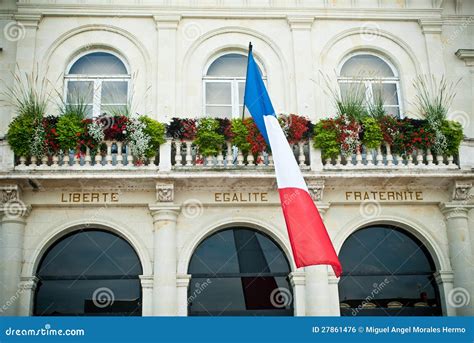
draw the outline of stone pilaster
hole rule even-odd
[[[290,283],[293,289],[293,296],[294,316],[306,316],[306,308],[305,310],[306,305],[305,284],[305,272],[296,271],[291,273],[289,277]]]
[[[177,276],[177,293],[178,311],[177,315],[180,316],[187,316],[188,314],[188,290],[190,281],[192,276],[189,274],[181,274]]]

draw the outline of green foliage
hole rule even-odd
[[[142,116],[138,118],[141,122],[145,124],[144,133],[150,137],[149,146],[146,152],[146,157],[154,157],[156,154],[157,149],[158,151],[159,146],[165,142],[165,133],[166,129],[165,125],[157,121],[146,116]]]
[[[378,120],[382,119],[386,114],[386,112],[384,106],[385,100],[383,96],[383,90],[381,82],[380,84],[374,85],[373,90],[373,100],[372,102],[368,102],[367,107],[367,111],[369,116]]]
[[[233,134],[232,143],[234,145],[245,154],[250,150],[251,146],[251,145],[247,140],[247,139],[249,132],[246,126],[242,120],[240,119],[233,119],[231,123],[231,130]]]
[[[335,120],[329,119],[325,120],[322,120],[317,123],[314,128],[313,145],[314,143],[315,148],[318,148],[322,150],[322,156],[324,159],[336,157],[341,154],[341,148],[338,142],[338,131],[334,121]]]
[[[363,134],[362,143],[369,149],[375,149],[379,147],[382,142],[383,138],[382,131],[378,122],[375,118],[367,117],[362,120]]]
[[[441,125],[440,129],[443,134],[446,138],[447,144],[444,153],[448,155],[456,156],[459,151],[459,147],[464,137],[463,130],[461,124],[455,121],[448,120],[444,120]]]
[[[71,149],[75,149],[78,145],[78,140],[84,133],[85,128],[82,122],[83,117],[76,113],[72,112],[71,113],[67,113],[61,116],[58,120],[56,129],[58,137],[57,137],[59,145],[62,150],[66,152]]]
[[[31,155],[31,149],[36,126],[41,125],[40,121],[36,115],[26,112],[24,112],[13,119],[9,126],[7,134],[7,139],[10,146],[14,152],[16,156],[21,156],[26,157]]]
[[[212,118],[203,118],[199,120],[198,125],[196,136],[194,143],[198,146],[200,154],[203,156],[216,156],[220,150],[224,142],[224,136],[216,131],[219,129],[219,123],[216,119]]]

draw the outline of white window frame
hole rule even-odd
[[[122,105],[126,106],[129,100],[130,93],[131,79],[130,71],[128,65],[121,56],[111,51],[103,50],[97,49],[99,50],[89,50],[79,55],[68,64],[67,68],[67,72],[64,78],[64,98],[67,103],[69,81],[78,81],[93,82],[93,103],[87,104],[85,105],[92,105],[92,117],[95,118],[101,115],[102,83],[105,82],[127,82],[127,90],[126,99],[127,103],[124,104],[120,103],[116,103],[106,104],[107,106]],[[122,62],[126,69],[127,74],[87,75],[89,74],[69,74],[72,67],[79,59],[92,53],[96,53],[97,52],[103,52],[115,56]]]
[[[373,103],[374,95],[373,84],[393,84],[396,88],[398,105],[384,105],[384,108],[398,108],[399,116],[403,120],[403,106],[401,94],[400,79],[398,71],[392,63],[382,56],[372,52],[364,51],[353,53],[345,57],[339,65],[338,72],[338,84],[345,83],[364,83],[365,89],[365,97],[366,103]],[[394,76],[392,77],[345,77],[341,76],[341,72],[344,65],[349,59],[359,55],[371,55],[380,59],[389,66]]]
[[[226,51],[216,56],[208,62],[204,69],[203,78],[202,76],[203,84],[202,82],[203,90],[203,111],[204,115],[208,115],[207,108],[210,107],[231,107],[231,118],[240,118],[242,115],[242,110],[239,108],[244,105],[239,100],[239,84],[241,83],[245,85],[246,77],[230,77],[223,76],[219,77],[215,76],[208,76],[207,74],[209,69],[212,64],[220,58],[226,55],[231,54],[238,54],[247,57],[246,55],[239,51]],[[207,104],[207,83],[229,83],[231,86],[231,104]],[[267,84],[267,79],[265,71],[261,64],[256,59],[256,62],[262,73],[263,73],[262,78],[265,84]]]

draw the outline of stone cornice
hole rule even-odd
[[[419,21],[418,22],[422,30],[423,34],[439,34],[442,32],[442,28],[443,22],[440,18],[422,18],[424,19],[419,19]]]
[[[181,15],[154,15],[153,17],[155,21],[157,30],[164,30],[168,29],[172,30],[176,30],[178,26],[181,19]]]
[[[474,49],[458,49],[455,54],[457,57],[465,62],[466,66],[470,66],[470,67],[474,66]]]
[[[444,203],[440,204],[440,209],[446,219],[461,218],[467,219],[468,217],[468,213],[470,209],[474,208],[474,205],[470,205],[462,203],[455,202],[451,202],[449,203]]]
[[[42,16],[40,13],[24,14],[20,14],[18,13],[14,15],[14,19],[25,27],[28,28],[32,28],[37,29],[42,18]]]
[[[299,30],[310,30],[314,22],[314,17],[312,16],[287,16],[287,21],[292,31]]]

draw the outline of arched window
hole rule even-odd
[[[141,315],[141,287],[139,277],[142,273],[142,269],[138,256],[128,242],[116,235],[105,231],[97,230],[81,230],[73,233],[61,239],[48,249],[40,263],[36,275],[39,281],[35,297],[34,315],[41,316],[72,315],[88,315],[92,316],[105,315]]]
[[[66,100],[68,104],[76,105],[78,104],[86,106],[88,116],[95,117],[105,113],[110,114],[118,113],[126,108],[128,101],[128,94],[130,75],[123,61],[117,56],[111,53],[105,52],[93,52],[82,56],[75,61],[70,67],[65,76],[66,88]]]
[[[434,276],[436,269],[433,261],[425,246],[412,235],[395,227],[389,226],[373,226],[357,230],[347,239],[341,249],[339,256],[343,269],[343,274],[339,282],[339,291],[341,315],[401,316],[418,315],[422,316],[441,315],[441,311],[438,288]]]
[[[365,100],[367,104],[375,104],[382,103],[386,113],[398,117],[402,114],[400,106],[400,80],[397,70],[387,61],[380,57],[373,54],[365,53],[358,53],[350,56],[343,61],[339,73],[339,83],[342,96],[350,96],[349,93],[358,94],[360,87],[365,88]]]
[[[206,239],[198,246],[193,255],[189,267],[189,272],[192,276],[188,294],[189,316],[265,315],[293,315],[292,291],[288,279],[290,268],[284,253],[268,236],[248,228],[233,228],[221,231],[212,235]]]
[[[204,86],[204,102],[205,114],[217,118],[234,118],[242,116],[243,99],[245,88],[245,83],[247,63],[247,56],[236,53],[230,53],[222,56],[213,61],[208,68],[203,80]]]

